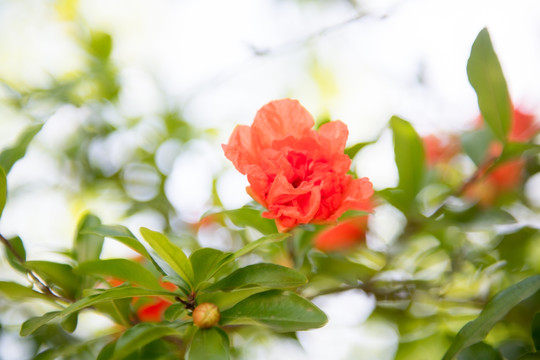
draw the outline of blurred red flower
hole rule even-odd
[[[144,302],[138,306],[138,299],[134,297],[134,304],[136,309],[136,313],[139,320],[143,322],[159,322],[163,320],[163,315],[166,309],[173,303],[165,298],[156,296],[157,297],[148,297],[144,298]],[[170,291],[174,291],[178,289],[174,284],[166,282],[161,281],[160,283],[163,288]]]
[[[362,216],[347,219],[333,226],[327,228],[317,234],[314,240],[314,247],[322,251],[328,252],[341,251],[347,250],[364,241],[365,241],[365,236],[368,216]]]
[[[371,211],[369,199],[373,193],[372,183],[366,178],[355,179],[347,173],[351,163],[350,158],[343,153],[348,135],[348,130],[345,124],[339,121],[328,122],[322,125],[318,131],[313,130],[314,122],[312,115],[295,100],[284,99],[268,103],[257,112],[252,126],[238,125],[233,132],[228,144],[223,145],[225,156],[232,161],[237,170],[247,176],[250,186],[246,189],[252,198],[267,208],[264,217],[275,219],[279,231],[284,232],[300,224],[333,222],[348,209]]]
[[[431,167],[435,166],[438,163],[446,163],[454,157],[460,150],[460,145],[457,136],[451,136],[439,137],[435,135],[431,134],[427,136],[422,138],[424,145],[427,165]]]
[[[522,180],[525,163],[524,159],[519,158],[507,161],[499,165],[491,172],[472,185],[467,189],[466,194],[469,198],[477,199],[482,206],[489,206],[493,204],[497,198],[498,194],[510,191],[518,187]],[[525,142],[529,141],[537,134],[540,129],[540,125],[535,120],[535,115],[523,112],[519,109],[514,109],[511,129],[508,135],[508,140],[515,142]],[[496,158],[501,154],[503,146],[498,142],[493,142],[488,149],[488,158]]]

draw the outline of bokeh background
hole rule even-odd
[[[29,259],[54,258],[71,245],[78,220],[86,212],[96,213],[105,223],[127,225],[136,235],[141,226],[186,236],[202,245],[226,250],[234,245],[229,233],[218,227],[197,227],[201,215],[217,206],[232,209],[251,201],[244,190],[247,181],[225,160],[221,148],[236,124],[250,124],[257,109],[271,100],[286,97],[297,98],[319,121],[340,119],[348,125],[350,144],[380,139],[355,158],[353,172],[370,178],[378,190],[398,183],[387,122],[394,113],[411,122],[421,134],[471,129],[478,114],[475,93],[467,81],[466,64],[471,45],[480,30],[487,25],[516,106],[536,114],[540,105],[540,2],[533,0],[458,0],[450,2],[439,0],[260,0],[198,0],[110,1],[102,0],[0,0],[0,150],[11,145],[29,124],[46,123],[28,150],[27,156],[16,164],[8,178],[9,198],[0,226],[0,234],[24,238]],[[368,358],[393,359],[399,336],[391,323],[365,321],[374,307],[374,300],[360,291],[322,298],[317,303],[330,314],[330,326],[300,335],[303,350],[297,343],[268,338],[244,353],[245,358],[277,359],[288,353],[290,359],[351,358],[355,353],[374,354]],[[0,338],[0,359],[24,359],[26,342],[17,336],[19,323],[28,315],[28,308],[8,306],[0,299],[2,334]],[[403,221],[388,208],[376,221],[391,234]],[[105,319],[96,318],[77,332],[77,336],[91,336],[108,325]],[[105,256],[131,256],[129,249],[106,243]],[[0,278],[24,280],[9,270],[2,258]],[[539,179],[531,179],[528,193],[534,199]]]

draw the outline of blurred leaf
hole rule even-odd
[[[109,343],[101,349],[100,353],[98,355],[96,360],[108,360],[112,359],[113,356],[116,343],[116,338],[115,340]]]
[[[160,290],[162,288],[155,276],[147,269],[140,264],[131,260],[121,259],[108,259],[104,260],[98,260],[81,263],[75,270],[79,273],[89,275],[93,275],[97,274],[107,276],[137,284],[150,289]]]
[[[16,142],[13,146],[4,150],[0,154],[0,166],[4,171],[6,175],[9,173],[14,163],[20,159],[25,156],[27,148],[34,137],[41,129],[43,126],[43,124],[29,126],[19,137]]]
[[[488,303],[478,317],[478,318],[468,323],[459,331],[444,357],[443,360],[449,360],[454,358],[463,349],[482,340],[496,323],[500,321],[512,308],[535,293],[540,289],[540,275],[536,275],[527,278],[509,287],[495,295],[492,300]]]
[[[46,282],[49,286],[54,285],[56,291],[69,298],[73,299],[77,293],[80,282],[80,278],[74,274],[73,269],[70,265],[66,264],[58,263],[47,261],[25,261],[25,267],[26,267],[34,272]]]
[[[186,358],[188,360],[226,360],[230,359],[229,348],[229,339],[226,333],[222,330],[215,327],[207,329],[198,329],[194,335],[189,348]]]
[[[240,249],[233,253],[235,259],[240,257],[254,250],[261,245],[276,242],[282,241],[291,236],[290,234],[275,234],[271,235],[265,236],[255,241],[249,243]]]
[[[490,144],[492,143],[494,139],[491,131],[487,128],[482,128],[484,129],[479,130],[464,132],[461,136],[461,144],[464,151],[470,159],[474,162],[477,167],[480,167],[486,160],[487,155]]]
[[[479,359],[486,360],[503,360],[503,359],[500,353],[492,347],[487,344],[483,342],[479,342],[469,347],[464,349],[458,356],[458,360],[475,360]]]
[[[7,197],[7,179],[6,174],[3,168],[1,166],[0,169],[0,216],[1,216],[5,206]]]
[[[537,353],[529,353],[524,355],[517,360],[540,360],[540,352],[535,352]]]
[[[6,297],[13,300],[18,301],[25,299],[30,299],[34,298],[43,300],[52,301],[51,299],[43,294],[36,291],[30,288],[14,282],[0,281],[0,292]]]
[[[87,228],[83,232],[83,234],[95,234],[100,236],[112,238],[120,242],[150,260],[152,260],[152,258],[146,249],[139,241],[131,232],[130,230],[123,226],[119,225],[98,225]]]
[[[399,179],[398,188],[402,191],[399,195],[403,202],[404,208],[409,208],[413,202],[422,185],[425,168],[424,150],[422,141],[410,123],[398,117],[394,116],[390,119],[390,125],[393,132],[393,136],[395,160],[398,169]]]
[[[279,332],[287,332],[304,330],[321,327],[326,324],[327,318],[325,314],[313,304],[307,300],[291,292],[284,292],[277,290],[271,290],[253,295],[240,302],[231,308],[221,312],[221,324],[250,324],[257,323],[268,326]]]
[[[163,318],[168,321],[173,321],[177,320],[182,317],[187,315],[187,312],[185,308],[185,305],[181,303],[175,303],[171,305],[164,311]]]
[[[77,327],[78,319],[78,312],[75,312],[64,318],[61,323],[62,328],[68,332],[72,333],[76,328]]]
[[[112,40],[111,36],[107,33],[103,32],[93,32],[91,35],[89,47],[89,52],[96,57],[103,61],[107,60],[109,58],[112,48]]]
[[[531,155],[535,155],[540,153],[540,145],[538,144],[517,142],[508,142],[504,148],[502,153],[497,161],[494,165],[495,166],[506,161],[516,158],[519,158],[523,156]]]
[[[531,332],[533,341],[536,351],[540,351],[540,312],[534,315],[531,326]]]
[[[345,149],[344,152],[344,153],[352,159],[356,156],[356,154],[366,146],[374,144],[377,141],[375,140],[373,141],[366,142],[360,143],[358,143]]]
[[[233,253],[227,253],[211,248],[202,248],[193,252],[189,258],[193,268],[194,274],[194,286],[198,286],[198,284],[211,278],[219,269],[224,262],[228,261],[233,257]]]
[[[186,281],[191,288],[193,288],[194,274],[192,266],[189,260],[182,250],[171,242],[169,240],[166,236],[158,232],[153,231],[143,227],[140,230],[143,237],[147,242],[165,262],[167,262],[176,273]]]
[[[215,216],[219,218],[228,217],[236,226],[244,228],[249,226],[256,229],[265,235],[269,234],[273,234],[277,233],[277,228],[274,220],[264,218],[261,214],[261,210],[246,206],[238,209],[230,210],[226,210],[218,213],[207,215],[208,216]]]
[[[157,339],[167,336],[176,336],[180,335],[178,331],[169,327],[161,325],[149,323],[140,323],[126,330],[122,336],[118,340],[114,348],[114,353],[111,359],[123,359],[130,354]]]
[[[32,333],[45,324],[57,317],[64,317],[87,307],[103,302],[126,298],[132,298],[138,296],[174,296],[177,294],[167,291],[161,291],[130,287],[118,287],[102,291],[102,292],[92,295],[82,299],[72,304],[62,311],[52,312],[39,317],[32,318],[23,323],[21,330],[21,336],[26,336]]]
[[[494,50],[492,44],[487,28],[483,28],[472,45],[470,56],[467,65],[467,72],[469,81],[477,94],[480,111],[486,124],[492,131],[495,136],[504,144],[507,140],[507,136],[511,128],[512,112],[512,107],[506,83],[500,63]]]
[[[74,242],[74,251],[75,259],[80,263],[99,259],[102,249],[104,240],[102,235],[98,235],[86,232],[90,229],[100,226],[101,222],[99,218],[91,214],[87,214],[79,221],[78,228]]]
[[[282,266],[270,263],[259,263],[240,268],[228,276],[207,288],[206,291],[213,291],[217,290],[228,291],[238,288],[255,287],[280,288],[297,287],[306,284],[307,278],[301,273],[295,270]]]
[[[25,274],[27,273],[27,269],[23,266],[19,260],[20,257],[24,261],[26,261],[26,253],[23,242],[20,237],[14,237],[16,238],[8,239],[8,241],[11,245],[13,250],[17,253],[18,257],[14,255],[12,251],[6,247],[5,251],[7,260],[11,267]]]

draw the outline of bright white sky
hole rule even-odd
[[[476,98],[467,80],[465,69],[471,45],[480,30],[487,25],[502,64],[515,104],[537,113],[540,98],[540,0],[369,0],[356,2],[372,15],[340,27],[302,46],[304,38],[352,18],[355,13],[348,2],[253,0],[165,0],[143,1],[80,0],[80,13],[91,28],[112,33],[114,40],[113,58],[119,67],[124,88],[120,96],[119,115],[151,117],[166,104],[180,104],[187,119],[202,127],[216,127],[221,131],[219,141],[225,143],[235,124],[251,122],[258,108],[276,98],[289,97],[298,98],[315,117],[326,113],[349,124],[351,143],[373,139],[384,127],[390,116],[396,114],[414,123],[420,133],[466,128],[477,115]],[[71,37],[72,26],[59,22],[52,8],[54,1],[34,0],[0,0],[0,78],[32,86],[45,86],[49,79],[79,69],[82,59]],[[74,207],[60,189],[22,194],[9,202],[0,226],[2,232],[19,234],[42,250],[54,238],[57,246],[69,246],[75,225]],[[205,209],[211,176],[227,165],[218,144],[195,143],[173,165],[168,191],[172,201],[186,219],[196,219]],[[397,180],[387,133],[379,145],[363,154],[355,164],[360,175],[370,177],[378,188],[390,186]],[[29,156],[14,168],[9,180],[13,187],[29,181],[62,184],[61,174],[39,149],[30,149]],[[39,138],[44,147],[59,144],[84,115],[84,109],[66,108]],[[217,185],[226,207],[238,207],[249,199],[244,192],[245,180],[234,171],[227,171]],[[0,105],[0,148],[10,142],[26,123]],[[122,204],[102,206],[82,200],[75,207],[95,206],[103,216],[113,219],[123,212]],[[141,225],[159,228],[161,220],[147,214],[130,220],[136,230]],[[315,57],[318,77],[327,86],[321,87],[311,77]],[[277,49],[268,56],[254,56],[253,49]],[[321,349],[312,359],[337,358]],[[380,328],[381,333],[396,333],[390,328]],[[365,328],[358,328],[354,334],[367,334]],[[381,353],[378,358],[391,358],[393,354]],[[395,349],[387,342],[380,347]],[[317,341],[307,335],[305,341]]]

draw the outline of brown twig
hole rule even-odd
[[[72,303],[73,300],[64,297],[60,295],[53,292],[50,287],[43,282],[33,271],[25,267],[25,259],[18,253],[10,242],[0,233],[0,240],[3,244],[13,255],[20,264],[24,268],[31,279],[31,282],[45,295],[55,300],[59,300],[68,303]]]

